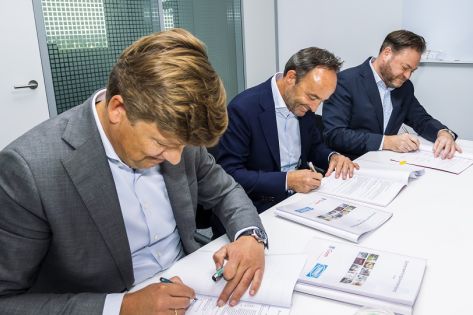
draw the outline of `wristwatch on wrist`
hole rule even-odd
[[[438,131],[445,131],[451,135],[454,141],[455,141],[457,137],[455,133],[451,130],[447,128],[445,128]]]
[[[244,236],[250,236],[254,237],[257,241],[258,242],[263,244],[266,249],[268,249],[268,239],[267,235],[265,231],[258,228],[253,228],[255,229],[250,229],[243,232],[239,235],[239,237]]]

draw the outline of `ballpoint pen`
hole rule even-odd
[[[163,283],[173,283],[172,281],[164,277],[160,277],[160,282]],[[194,298],[189,299],[191,300],[189,305],[191,305],[199,299],[196,297]]]
[[[309,160],[308,165],[311,171],[321,173],[323,175],[325,172],[326,171],[320,168],[316,167],[315,167],[311,161],[310,162]]]

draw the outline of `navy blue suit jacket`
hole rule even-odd
[[[219,143],[218,156],[218,162],[237,182],[241,184],[260,213],[288,196],[285,187],[286,181],[286,172],[281,172],[280,154],[277,130],[275,107],[271,86],[271,78],[264,83],[244,91],[235,97],[228,106],[229,126]],[[315,114],[309,112],[304,116],[299,118],[301,149],[300,168],[307,168],[307,162],[312,161],[316,166],[326,169],[328,165],[328,156],[332,151],[322,143],[322,136],[317,128]]]
[[[447,127],[443,125],[437,120],[430,116],[414,96],[414,88],[412,83],[409,79],[400,87],[391,91],[391,97],[393,108],[391,117],[383,134],[383,110],[380,96],[374,76],[369,64],[371,57],[362,64],[356,67],[339,72],[336,90],[329,100],[325,102],[323,106],[324,140],[328,145],[342,154],[355,158],[369,151],[379,150],[383,135],[396,135],[403,123],[409,125],[421,136],[431,141],[435,141],[439,130]]]

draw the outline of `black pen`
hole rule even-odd
[[[172,281],[164,277],[160,277],[160,282],[163,283],[173,283]],[[191,300],[189,306],[191,305],[199,299],[196,297],[191,299],[189,300]]]
[[[308,165],[311,171],[321,173],[323,176],[325,172],[326,171],[320,168],[316,167],[315,167],[311,161],[310,162],[309,160]]]

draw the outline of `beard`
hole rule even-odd
[[[397,76],[393,74],[390,61],[389,61],[383,65],[380,65],[380,72],[381,76],[387,87],[392,88],[398,88],[403,85],[406,80],[404,76],[402,74]]]

